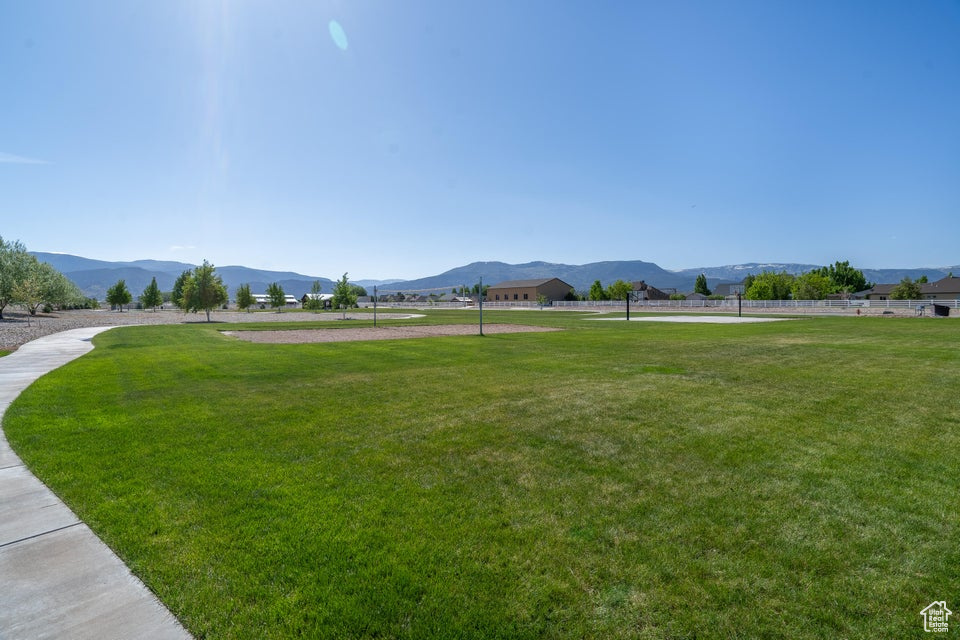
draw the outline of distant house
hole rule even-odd
[[[332,304],[333,294],[317,293],[318,294],[310,293],[304,293],[300,300],[302,305],[306,306],[309,301],[313,299],[319,299],[323,304],[323,308],[330,308]]]
[[[697,292],[693,292],[685,294],[685,300],[693,300],[700,301],[707,300],[707,296]]]
[[[266,294],[253,294],[253,298],[256,306],[263,308],[271,306],[270,296]],[[285,296],[285,307],[296,307],[299,303],[298,299],[294,296],[289,294]]]
[[[725,297],[730,296],[736,296],[738,293],[742,295],[745,294],[745,284],[741,282],[739,283],[721,283],[717,284],[713,291],[713,295],[720,295]]]
[[[567,283],[557,278],[504,281],[489,287],[485,297],[485,301],[521,301],[536,302],[541,295],[550,301],[564,300],[572,291],[573,287]]]
[[[921,293],[925,299],[936,300],[955,300],[960,299],[960,277],[947,276],[937,281],[921,285]]]
[[[960,300],[960,277],[948,276],[934,282],[921,284],[920,291],[921,299],[928,300]],[[890,299],[891,293],[899,284],[878,284],[870,289],[857,293],[854,297],[861,297],[870,300],[885,300]]]
[[[633,299],[638,301],[649,300],[669,300],[671,294],[647,284],[643,281],[637,281],[632,283]]]

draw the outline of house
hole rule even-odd
[[[713,291],[713,295],[720,295],[725,297],[730,296],[736,296],[738,293],[742,295],[745,294],[745,286],[743,282],[738,283],[721,283],[717,284]]]
[[[301,304],[305,307],[310,300],[316,299],[321,301],[323,308],[330,308],[331,306],[334,295],[332,294],[316,293],[318,294],[310,293],[304,293],[300,300]]]
[[[878,284],[873,287],[864,291],[854,294],[854,297],[860,298],[864,298],[868,300],[886,300],[890,299],[891,292],[898,284]]]
[[[270,296],[266,294],[253,294],[254,303],[261,308],[265,308],[271,306]],[[285,307],[296,307],[299,303],[298,299],[295,296],[287,294],[285,297]]]
[[[920,299],[929,300],[960,300],[960,277],[947,276],[937,281],[920,284]],[[854,297],[864,297],[869,300],[886,300],[891,299],[891,293],[899,284],[878,284],[864,292],[858,292]]]
[[[691,300],[702,301],[707,300],[707,296],[697,292],[693,292],[685,294],[685,300]]]
[[[669,300],[670,294],[657,288],[647,284],[643,281],[632,282],[633,299],[638,301],[649,300]]]
[[[504,281],[489,287],[486,293],[485,301],[521,301],[536,302],[541,295],[549,301],[564,300],[573,290],[573,286],[557,278],[539,279]]]
[[[935,300],[956,300],[960,299],[960,277],[954,277],[951,275],[934,282],[921,285],[921,294],[924,299]]]

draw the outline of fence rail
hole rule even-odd
[[[660,300],[630,301],[631,309],[644,307],[685,309],[698,308],[738,309],[738,303],[743,309],[756,308],[768,309],[772,308],[835,309],[915,309],[921,306],[943,305],[960,310],[960,300],[791,300],[725,300]],[[592,308],[601,307],[626,308],[625,301],[557,301],[552,303],[554,307],[575,308]]]
[[[740,301],[743,309],[796,309],[853,310],[858,308],[865,309],[894,309],[915,310],[921,306],[930,307],[934,304],[944,305],[954,309],[960,309],[960,300],[780,300],[744,300]],[[631,301],[630,309],[655,308],[737,310],[738,300],[724,300],[657,300]],[[400,308],[477,309],[476,303],[467,305],[461,302],[421,302],[377,302],[378,308]],[[625,301],[607,301],[555,301],[546,305],[556,308],[576,309],[581,308],[595,308],[626,309]],[[533,309],[541,307],[536,301],[484,301],[483,308],[498,309],[524,308]],[[359,306],[373,308],[373,302],[364,302]]]

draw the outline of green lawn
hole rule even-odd
[[[0,357],[2,357],[10,354],[11,352],[12,351],[0,349]]]
[[[960,324],[950,319],[808,318],[787,322],[733,326],[591,321],[579,313],[484,312],[484,321],[563,325],[563,332],[308,345],[260,345],[222,337],[224,325],[128,327],[98,335],[94,352],[41,379],[10,407],[3,426],[16,451],[145,581],[197,637],[601,638],[768,637],[921,637],[921,609],[937,598],[955,610],[960,548]],[[476,312],[435,312],[415,323],[476,321]],[[360,326],[367,320],[320,325]]]

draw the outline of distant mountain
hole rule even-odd
[[[408,293],[420,291],[446,292],[462,285],[472,286],[482,278],[485,284],[492,285],[502,281],[558,277],[584,293],[596,279],[606,286],[618,279],[629,281],[643,280],[657,288],[691,292],[698,274],[705,273],[711,289],[721,282],[740,282],[748,275],[772,270],[798,274],[817,268],[821,265],[793,263],[749,263],[668,271],[651,262],[635,260],[598,262],[581,265],[571,265],[538,261],[520,264],[497,262],[476,262],[449,270],[438,275],[412,280],[362,280],[352,282],[371,290],[376,284],[381,292],[402,291]],[[103,299],[108,288],[122,278],[136,298],[155,276],[161,290],[170,291],[177,276],[196,265],[170,261],[140,260],[129,262],[108,262],[64,254],[32,252],[39,260],[48,262],[77,284],[86,295]],[[319,279],[323,292],[332,292],[335,283],[327,278],[307,276],[299,273],[261,270],[231,265],[216,268],[232,296],[240,284],[250,284],[253,293],[264,293],[269,283],[278,282],[286,292],[298,297],[309,291],[314,281]],[[897,283],[904,277],[918,278],[924,274],[932,281],[945,277],[950,271],[960,276],[960,266],[914,269],[862,269],[867,280],[876,283]]]
[[[96,260],[65,254],[31,252],[39,260],[49,263],[76,284],[86,296],[104,299],[108,288],[121,279],[125,280],[127,287],[135,298],[148,286],[154,276],[161,291],[171,291],[177,277],[184,271],[193,269],[195,265],[180,262],[147,260],[140,260],[129,262],[113,262]],[[314,281],[319,280],[323,291],[332,292],[334,282],[327,278],[307,276],[293,272],[281,272],[253,269],[241,266],[217,266],[216,271],[221,277],[231,296],[240,284],[250,284],[252,293],[264,293],[269,283],[278,282],[286,292],[299,297],[310,290]]]
[[[434,290],[441,292],[463,285],[472,286],[482,277],[486,284],[495,284],[501,281],[558,277],[578,290],[587,290],[597,278],[606,285],[617,279],[632,281],[642,280],[660,287],[679,287],[689,280],[691,288],[694,278],[664,270],[655,264],[641,261],[612,261],[577,265],[542,262],[535,262],[513,265],[501,262],[477,262],[453,269],[436,276],[406,281],[381,288],[408,292]]]

